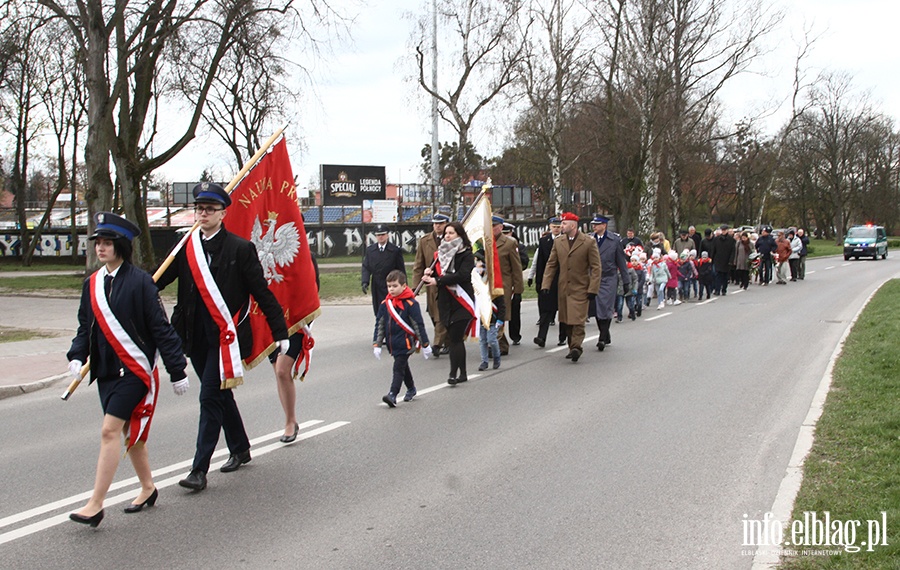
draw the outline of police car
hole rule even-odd
[[[844,239],[843,249],[844,253],[844,259],[848,260],[852,257],[857,260],[861,257],[871,257],[876,261],[880,255],[882,259],[886,259],[888,252],[888,245],[886,233],[884,227],[869,224],[861,226],[854,226],[849,229]]]

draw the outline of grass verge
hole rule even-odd
[[[34,338],[47,338],[55,336],[54,334],[42,331],[0,326],[0,343],[7,342],[16,342],[33,339]]]
[[[900,380],[900,353],[896,346],[900,333],[900,280],[893,280],[884,285],[861,314],[846,342],[834,369],[833,384],[815,432],[815,442],[805,463],[803,482],[794,507],[792,521],[803,521],[805,513],[815,513],[820,521],[828,510],[832,521],[841,521],[847,530],[847,521],[861,521],[861,526],[856,530],[855,544],[862,547],[857,553],[838,547],[807,547],[812,550],[835,549],[841,554],[826,556],[801,555],[784,559],[780,568],[786,570],[831,569],[900,569],[900,534],[897,530],[900,519]],[[887,521],[887,546],[869,544],[867,520],[882,521],[883,511]]]

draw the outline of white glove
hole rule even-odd
[[[68,362],[68,370],[71,375],[77,377],[81,375],[81,370],[84,364],[79,360],[75,359]]]
[[[422,351],[424,359],[428,360],[432,357],[433,353],[431,346],[430,345],[425,347],[424,347]]]
[[[172,383],[173,390],[176,396],[181,396],[188,392],[189,386],[189,379],[186,377],[178,381]]]
[[[280,349],[280,354],[285,355],[286,355],[290,346],[290,341],[289,339],[286,339],[277,341],[276,342]]]
[[[382,348],[378,346],[374,346],[373,353],[376,359],[379,360],[381,359]]]

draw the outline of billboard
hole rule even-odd
[[[320,168],[321,172],[323,205],[339,205],[360,206],[363,200],[384,200],[386,196],[386,185],[385,166],[366,166],[328,165],[322,164]]]

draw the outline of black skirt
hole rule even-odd
[[[142,380],[133,374],[128,373],[124,376],[97,380],[99,394],[102,408],[104,413],[126,421],[130,419],[133,411],[144,399],[149,390]]]

